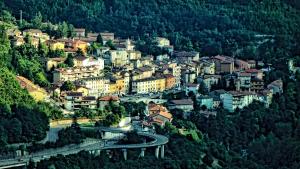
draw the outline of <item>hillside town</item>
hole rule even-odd
[[[24,77],[18,75],[18,80],[23,88],[27,89],[36,100],[51,100],[68,114],[83,108],[94,109],[102,109],[110,102],[130,101],[137,102],[145,98],[144,102],[146,103],[145,113],[147,117],[143,124],[148,125],[155,123],[163,126],[167,122],[171,122],[173,112],[180,110],[184,117],[188,116],[190,112],[195,111],[207,115],[216,115],[216,110],[222,108],[230,112],[243,108],[256,101],[261,102],[267,107],[271,104],[273,95],[283,93],[283,81],[279,79],[269,84],[264,83],[264,73],[273,69],[259,60],[242,60],[233,56],[200,56],[200,53],[193,51],[176,51],[168,39],[161,37],[155,37],[155,45],[167,52],[155,56],[151,55],[145,55],[136,49],[136,41],[129,39],[120,39],[110,32],[94,33],[87,33],[85,29],[74,29],[75,36],[71,38],[54,39],[37,29],[27,29],[22,32],[17,29],[8,30],[12,45],[19,46],[25,43],[24,38],[30,36],[32,45],[39,47],[40,43],[45,44],[50,50],[57,51],[57,56],[45,59],[43,63],[46,71],[53,76],[51,87],[44,89],[34,84]],[[184,93],[179,98],[172,97],[179,93]],[[66,64],[68,59],[73,64]]]
[[[73,0],[0,0],[0,168],[23,169],[193,169],[300,169],[300,0],[250,0],[246,1],[226,0]]]

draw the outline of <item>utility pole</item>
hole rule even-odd
[[[23,17],[23,13],[21,9],[20,12],[20,26],[22,23],[23,18],[22,20]]]

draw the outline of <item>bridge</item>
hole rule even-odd
[[[153,139],[153,141],[139,144],[128,144],[124,145],[110,144],[105,144],[101,141],[97,141],[92,143],[84,143],[79,145],[75,145],[54,149],[49,149],[28,155],[22,157],[3,160],[0,160],[0,169],[12,168],[15,167],[26,166],[31,159],[34,162],[38,162],[42,160],[50,158],[52,156],[56,156],[60,154],[63,155],[67,155],[79,153],[81,151],[87,151],[92,154],[99,155],[101,151],[105,150],[108,154],[112,149],[118,149],[122,150],[123,154],[124,160],[127,160],[127,149],[141,149],[140,157],[144,157],[147,148],[155,147],[155,154],[156,158],[164,158],[164,146],[168,143],[169,139],[165,136],[157,134],[146,132],[137,132],[137,134],[144,137],[148,137]],[[115,133],[118,130],[114,130]]]

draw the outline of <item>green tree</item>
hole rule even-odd
[[[115,50],[116,49],[114,43],[113,45],[113,41],[110,40],[106,42],[106,46],[108,46],[111,50]]]
[[[10,42],[8,38],[6,32],[6,28],[5,30],[4,26],[0,25],[0,66],[3,67],[9,66],[11,61],[11,57],[8,54],[10,50]]]
[[[74,65],[74,58],[72,54],[68,54],[66,61],[65,59],[65,64],[69,66],[67,67],[73,67]]]
[[[42,25],[42,22],[43,18],[40,12],[38,12],[32,20],[33,21],[31,21],[33,26],[38,29],[41,29]]]
[[[97,37],[97,38],[96,42],[100,44],[101,45],[103,45],[103,39],[100,33]]]
[[[204,82],[203,81],[201,82],[200,83],[198,91],[199,93],[204,95],[208,93],[207,88]]]
[[[67,82],[64,82],[60,89],[63,91],[71,91],[75,89],[76,87],[74,83],[70,81],[65,81]]]
[[[1,10],[0,15],[0,20],[8,23],[16,23],[16,21],[15,17],[13,17],[11,13],[6,10]]]
[[[78,48],[77,52],[76,50],[76,55],[79,56],[85,56],[84,51],[83,53],[82,49]]]

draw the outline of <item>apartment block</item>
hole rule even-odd
[[[132,82],[132,93],[139,94],[144,94],[156,92],[161,92],[165,90],[166,88],[165,83],[166,85],[166,81],[164,77],[151,77],[149,78],[137,80]]]
[[[101,69],[97,66],[91,66],[87,67],[81,67],[63,68],[55,69],[53,72],[53,82],[56,83],[67,81],[75,81],[79,79],[91,77],[96,77],[100,75],[100,71]]]

